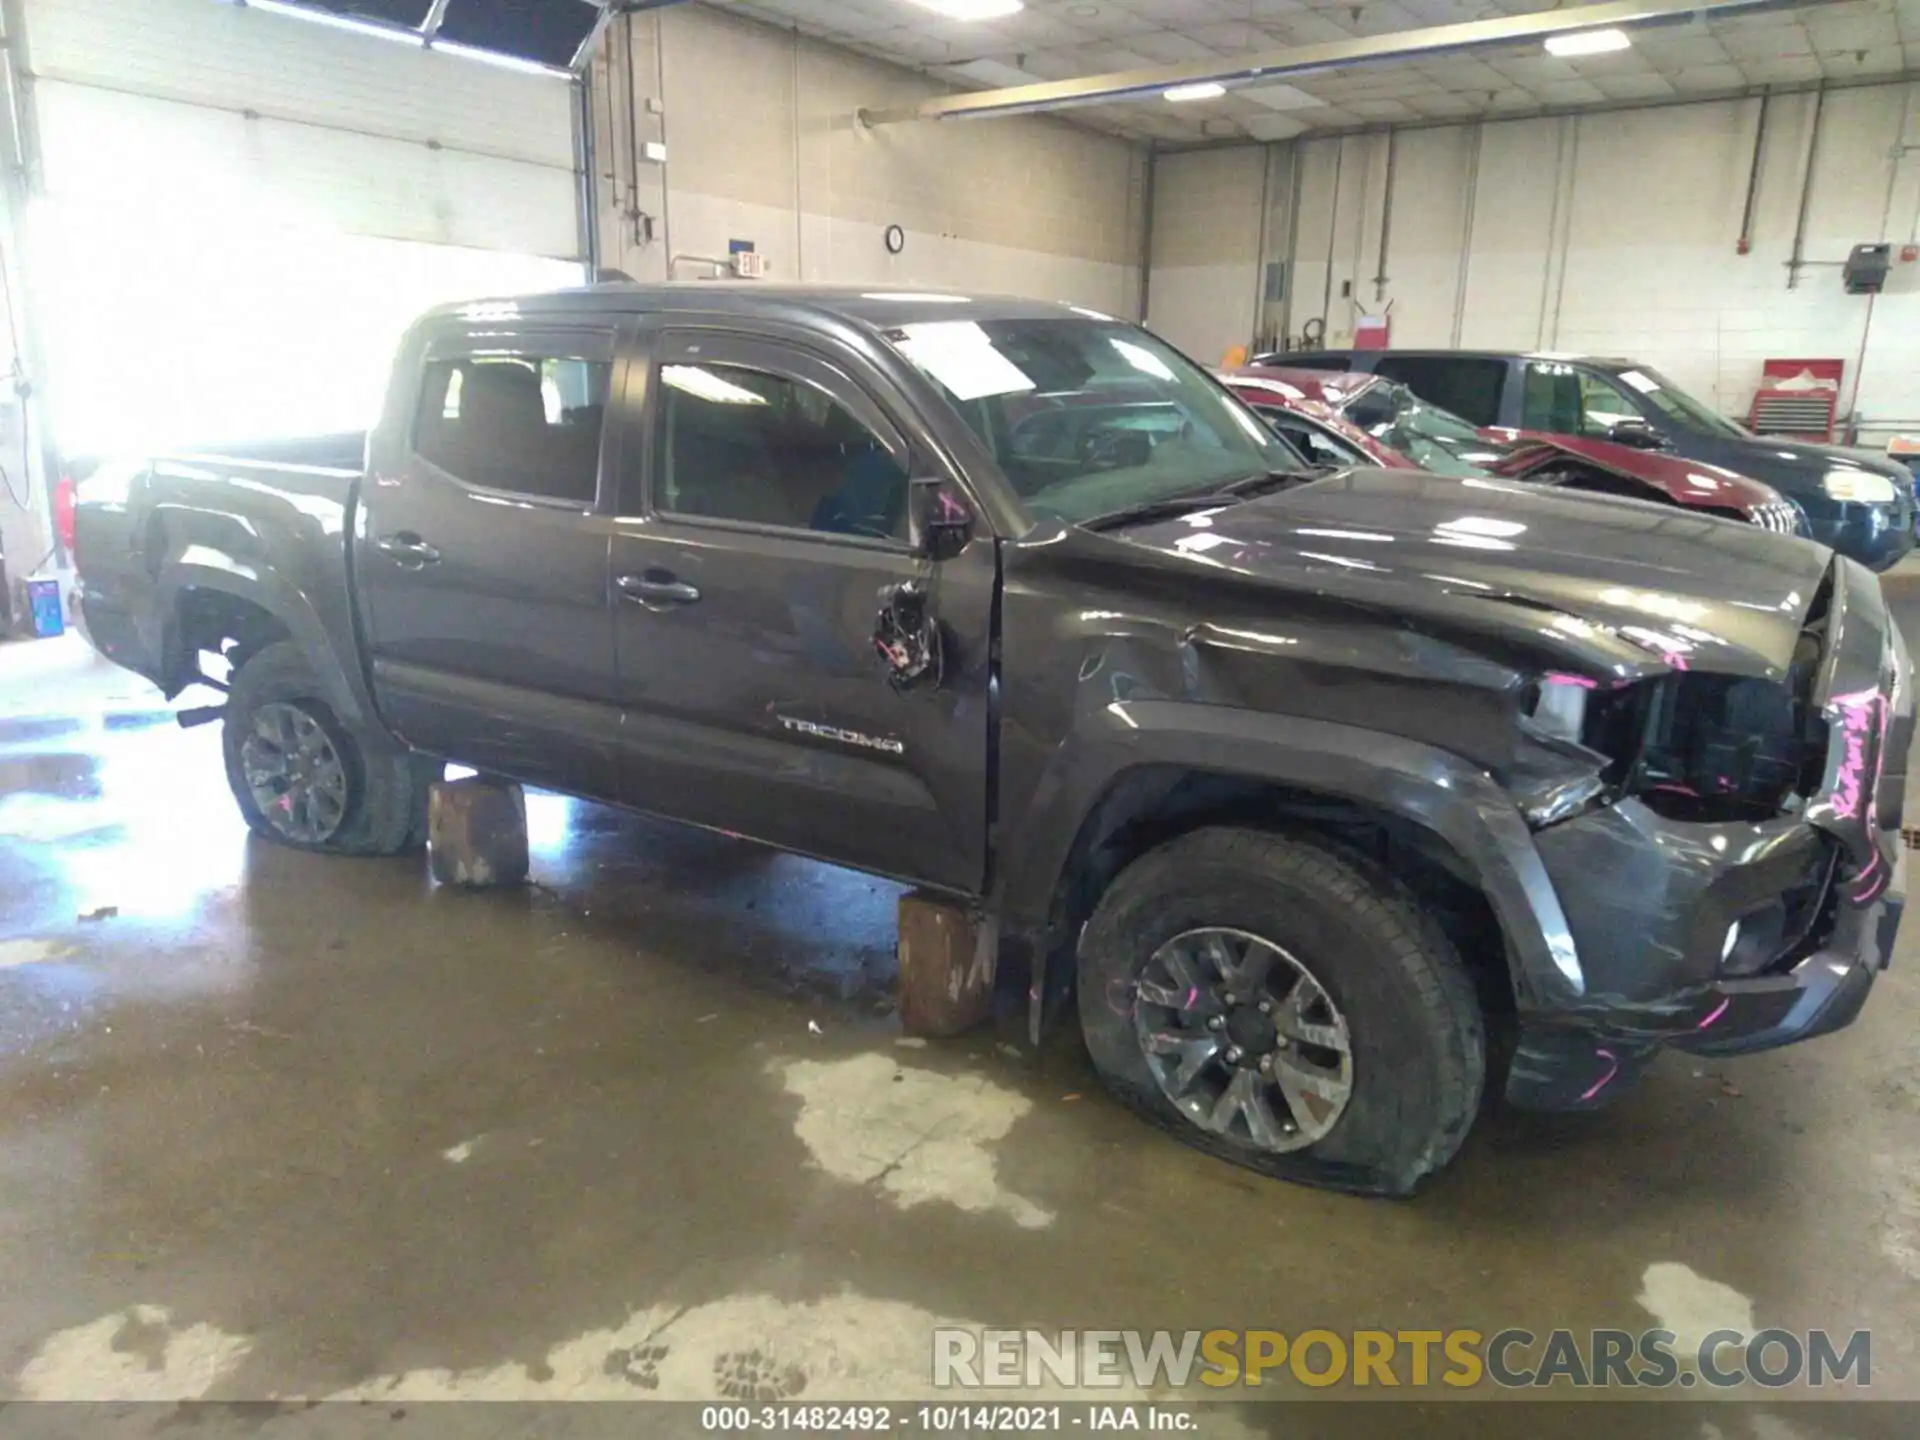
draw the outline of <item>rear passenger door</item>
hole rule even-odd
[[[1388,353],[1379,356],[1371,368],[1375,374],[1401,382],[1421,398],[1482,428],[1502,425],[1503,402],[1511,366],[1504,358],[1446,354],[1417,355]]]
[[[415,384],[378,429],[355,542],[355,572],[378,705],[395,732],[422,750],[532,783],[596,798],[615,794],[618,715],[607,564],[611,524],[601,505],[601,475],[613,462],[619,428],[605,423],[617,352],[617,320],[604,323],[451,325],[417,338],[403,362]]]

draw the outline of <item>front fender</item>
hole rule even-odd
[[[997,907],[1008,930],[1044,936],[1056,922],[1054,902],[1083,824],[1113,787],[1142,767],[1167,766],[1272,784],[1303,792],[1364,803],[1422,827],[1451,849],[1486,897],[1502,930],[1521,1008],[1560,1008],[1577,1001],[1586,987],[1571,931],[1524,819],[1506,792],[1489,775],[1451,752],[1374,730],[1237,708],[1163,700],[1112,703],[1084,722],[1054,754],[1023,813],[1005,827]],[[1048,943],[1036,947],[1035,965],[1043,964]]]

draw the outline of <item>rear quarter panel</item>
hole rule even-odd
[[[209,593],[258,607],[279,623],[309,656],[333,707],[348,723],[368,723],[373,712],[359,660],[345,543],[354,516],[359,472],[335,466],[257,461],[222,455],[186,455],[156,459],[118,497],[91,500],[83,489],[76,520],[82,602],[94,644],[109,658],[154,680],[171,697],[195,677],[195,656],[181,622],[184,609],[196,596]]]

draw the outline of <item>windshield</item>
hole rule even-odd
[[[1406,387],[1396,383],[1380,383],[1367,387],[1345,408],[1344,417],[1387,446],[1403,454],[1427,471],[1448,476],[1478,478],[1489,474],[1468,456],[1486,458],[1490,447],[1469,422],[1445,410],[1427,404]]]
[[[941,390],[987,447],[1031,514],[1079,523],[1184,495],[1202,495],[1221,485],[1271,472],[1300,473],[1301,463],[1248,410],[1193,364],[1139,328],[1113,321],[1052,319],[910,323],[887,333],[887,339]]]
[[[1727,438],[1746,438],[1749,431],[1718,414],[1676,387],[1664,377],[1646,367],[1635,367],[1615,372],[1618,379],[1638,393],[1665,415],[1683,427]]]

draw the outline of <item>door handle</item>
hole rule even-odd
[[[701,592],[692,585],[678,580],[669,572],[662,570],[649,570],[641,574],[619,576],[615,583],[623,597],[655,610],[698,602]]]
[[[376,549],[404,567],[417,568],[438,563],[442,557],[440,551],[413,532],[403,531],[376,541]]]

